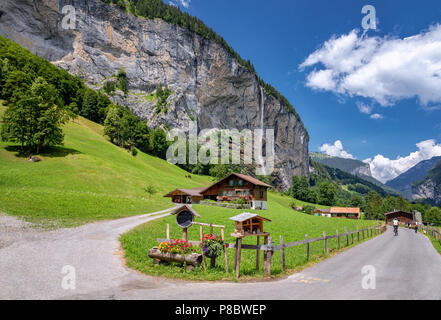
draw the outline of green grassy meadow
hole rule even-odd
[[[154,265],[151,258],[147,254],[148,250],[157,244],[157,238],[166,238],[166,224],[170,225],[170,238],[182,238],[182,231],[176,224],[174,215],[165,218],[147,223],[121,236],[120,240],[126,255],[126,264],[130,267],[151,275],[161,276],[191,280],[235,280],[232,270],[234,254],[234,249],[228,249],[229,273],[224,273],[224,265],[223,256],[218,258],[214,269],[197,268],[193,271],[187,272],[177,264],[163,265]],[[344,232],[344,228],[355,230],[357,226],[361,228],[376,224],[374,221],[341,219],[322,217],[316,217],[292,210],[289,206],[292,199],[274,192],[270,192],[268,198],[268,210],[262,211],[247,210],[261,215],[273,221],[265,223],[265,231],[270,232],[273,239],[273,244],[278,244],[281,234],[285,243],[305,239],[305,233],[311,238],[321,237],[324,231],[329,235],[335,235],[337,229],[340,233]],[[195,221],[216,224],[225,225],[226,241],[233,244],[235,239],[229,235],[234,231],[234,222],[228,219],[244,211],[240,210],[200,205],[193,205],[194,209],[202,216]],[[285,249],[287,270],[283,271],[281,265],[281,254],[279,250],[274,253],[272,261],[272,276],[281,276],[292,272],[308,264],[306,253],[306,246],[302,245]],[[241,279],[258,278],[264,277],[263,272],[263,253],[261,253],[260,264],[260,271],[256,273],[256,250],[242,250]],[[311,264],[325,258],[322,241],[311,244]],[[188,229],[188,240],[200,241],[199,226],[193,226]],[[330,255],[336,252],[338,245],[337,239],[332,239],[327,241],[330,249]],[[247,237],[243,239],[243,244],[256,244],[256,237]],[[346,242],[346,238],[341,238],[342,247]],[[209,233],[209,228],[205,228],[203,233]]]
[[[158,158],[139,152],[135,158],[129,152],[110,143],[103,135],[103,127],[83,118],[79,118],[73,122],[68,123],[64,128],[65,137],[64,146],[54,148],[40,155],[43,161],[34,163],[19,155],[16,146],[0,141],[0,212],[20,217],[28,221],[50,227],[64,227],[75,226],[98,220],[111,219],[147,213],[171,207],[170,199],[161,197],[176,187],[196,187],[206,185],[211,181],[209,177],[193,175],[191,179],[185,178],[189,173]],[[143,189],[148,185],[155,187],[156,193],[150,197]],[[0,105],[0,118],[6,108]]]

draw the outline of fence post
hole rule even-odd
[[[306,243],[307,255],[307,259],[309,262],[310,258],[310,247],[308,235],[307,233],[305,236]]]
[[[328,249],[328,245],[327,240],[326,233],[324,230],[323,234],[324,240],[324,246],[325,254],[328,254],[329,253]]]
[[[169,224],[167,224],[166,231],[166,239],[169,240],[170,238],[170,228]]]
[[[360,241],[360,236],[358,224],[357,226],[357,241]]]
[[[336,230],[336,233],[338,241],[338,249],[341,249],[341,243],[340,236],[338,232],[338,230]]]
[[[260,251],[258,248],[256,251],[256,271],[259,271],[260,259]],[[260,244],[260,236],[257,236],[257,246],[261,245]]]
[[[281,253],[282,265],[282,269],[284,270],[286,269],[285,260],[285,253],[283,245],[283,237],[281,234],[280,239],[280,245],[282,246],[281,249]]]
[[[354,242],[354,235],[352,229],[350,229],[351,237],[351,244],[355,243]]]
[[[229,271],[228,264],[227,251],[225,245],[225,239],[224,228],[221,228],[221,237],[224,242],[223,249],[224,254],[225,270],[227,274]]]
[[[241,254],[242,238],[238,238],[236,242],[237,246],[236,251],[236,261],[235,265],[236,267],[235,271],[236,275],[236,278],[239,278],[240,274],[240,268]]]
[[[264,273],[267,275],[270,275],[271,273],[271,266],[272,250],[266,250],[265,253],[264,269]],[[268,237],[266,241],[265,241],[268,247],[271,247],[272,245],[272,237]]]
[[[347,246],[349,246],[349,236],[347,232],[347,228],[345,227],[344,226],[345,235],[346,233]]]

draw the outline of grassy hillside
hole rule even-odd
[[[65,142],[63,147],[56,147],[41,155],[43,161],[35,163],[29,162],[26,158],[18,157],[14,146],[0,141],[0,211],[21,217],[29,221],[58,226],[73,226],[97,220],[116,218],[151,212],[171,207],[170,199],[161,196],[175,187],[193,187],[202,186],[210,182],[210,178],[193,175],[191,179],[186,178],[187,172],[158,158],[139,152],[135,158],[128,152],[110,143],[102,134],[103,127],[82,117],[64,126]],[[144,188],[151,184],[157,191],[150,199]],[[6,107],[0,106],[0,118]]]
[[[223,257],[218,257],[216,268],[205,271],[201,268],[185,274],[184,269],[175,264],[160,266],[155,266],[147,254],[148,250],[158,244],[156,238],[165,238],[166,230],[166,224],[170,224],[171,238],[182,238],[182,231],[176,224],[174,215],[163,219],[147,223],[121,236],[121,242],[126,254],[126,262],[128,266],[148,274],[177,278],[197,280],[234,280],[234,275],[232,271],[234,254],[234,250],[228,250],[228,256],[230,273],[226,274],[224,270]],[[375,224],[375,221],[342,219],[336,219],[312,216],[292,210],[289,206],[292,198],[271,191],[268,196],[268,210],[262,211],[246,210],[257,213],[273,221],[265,223],[265,231],[270,232],[273,239],[273,243],[278,244],[280,235],[283,235],[285,242],[305,239],[306,232],[310,238],[323,236],[323,230],[330,234],[336,234],[336,230],[342,233],[345,228],[355,230],[355,228]],[[194,209],[201,215],[196,221],[225,225],[227,242],[234,243],[234,239],[230,235],[234,230],[234,223],[229,218],[244,211],[223,208],[194,205]],[[286,249],[286,263],[288,271],[284,272],[281,267],[281,261],[280,250],[275,253],[272,260],[272,275],[282,275],[290,272],[308,263],[306,256],[305,246],[298,246]],[[261,257],[261,264],[259,273],[255,271],[256,252],[252,250],[242,250],[241,274],[244,279],[251,277],[263,277],[263,258]],[[323,242],[311,243],[312,263],[324,258]],[[188,228],[189,240],[197,241],[200,239],[198,226]],[[336,251],[338,244],[335,238],[328,241],[331,254]],[[247,244],[256,244],[256,237],[246,237],[243,242]],[[208,233],[210,229],[206,228],[204,232]]]

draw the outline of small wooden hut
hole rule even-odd
[[[242,238],[248,236],[267,236],[270,234],[264,232],[264,221],[271,221],[271,220],[252,213],[246,213],[246,212],[230,218],[232,220],[235,222],[235,232],[230,235],[237,238]]]

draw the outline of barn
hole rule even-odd
[[[386,213],[385,212],[386,219],[386,223],[388,224],[392,224],[394,219],[396,218],[399,220],[400,224],[406,224],[410,223],[412,224],[416,221],[415,212],[412,213],[404,211],[398,210],[394,210],[394,211]]]

